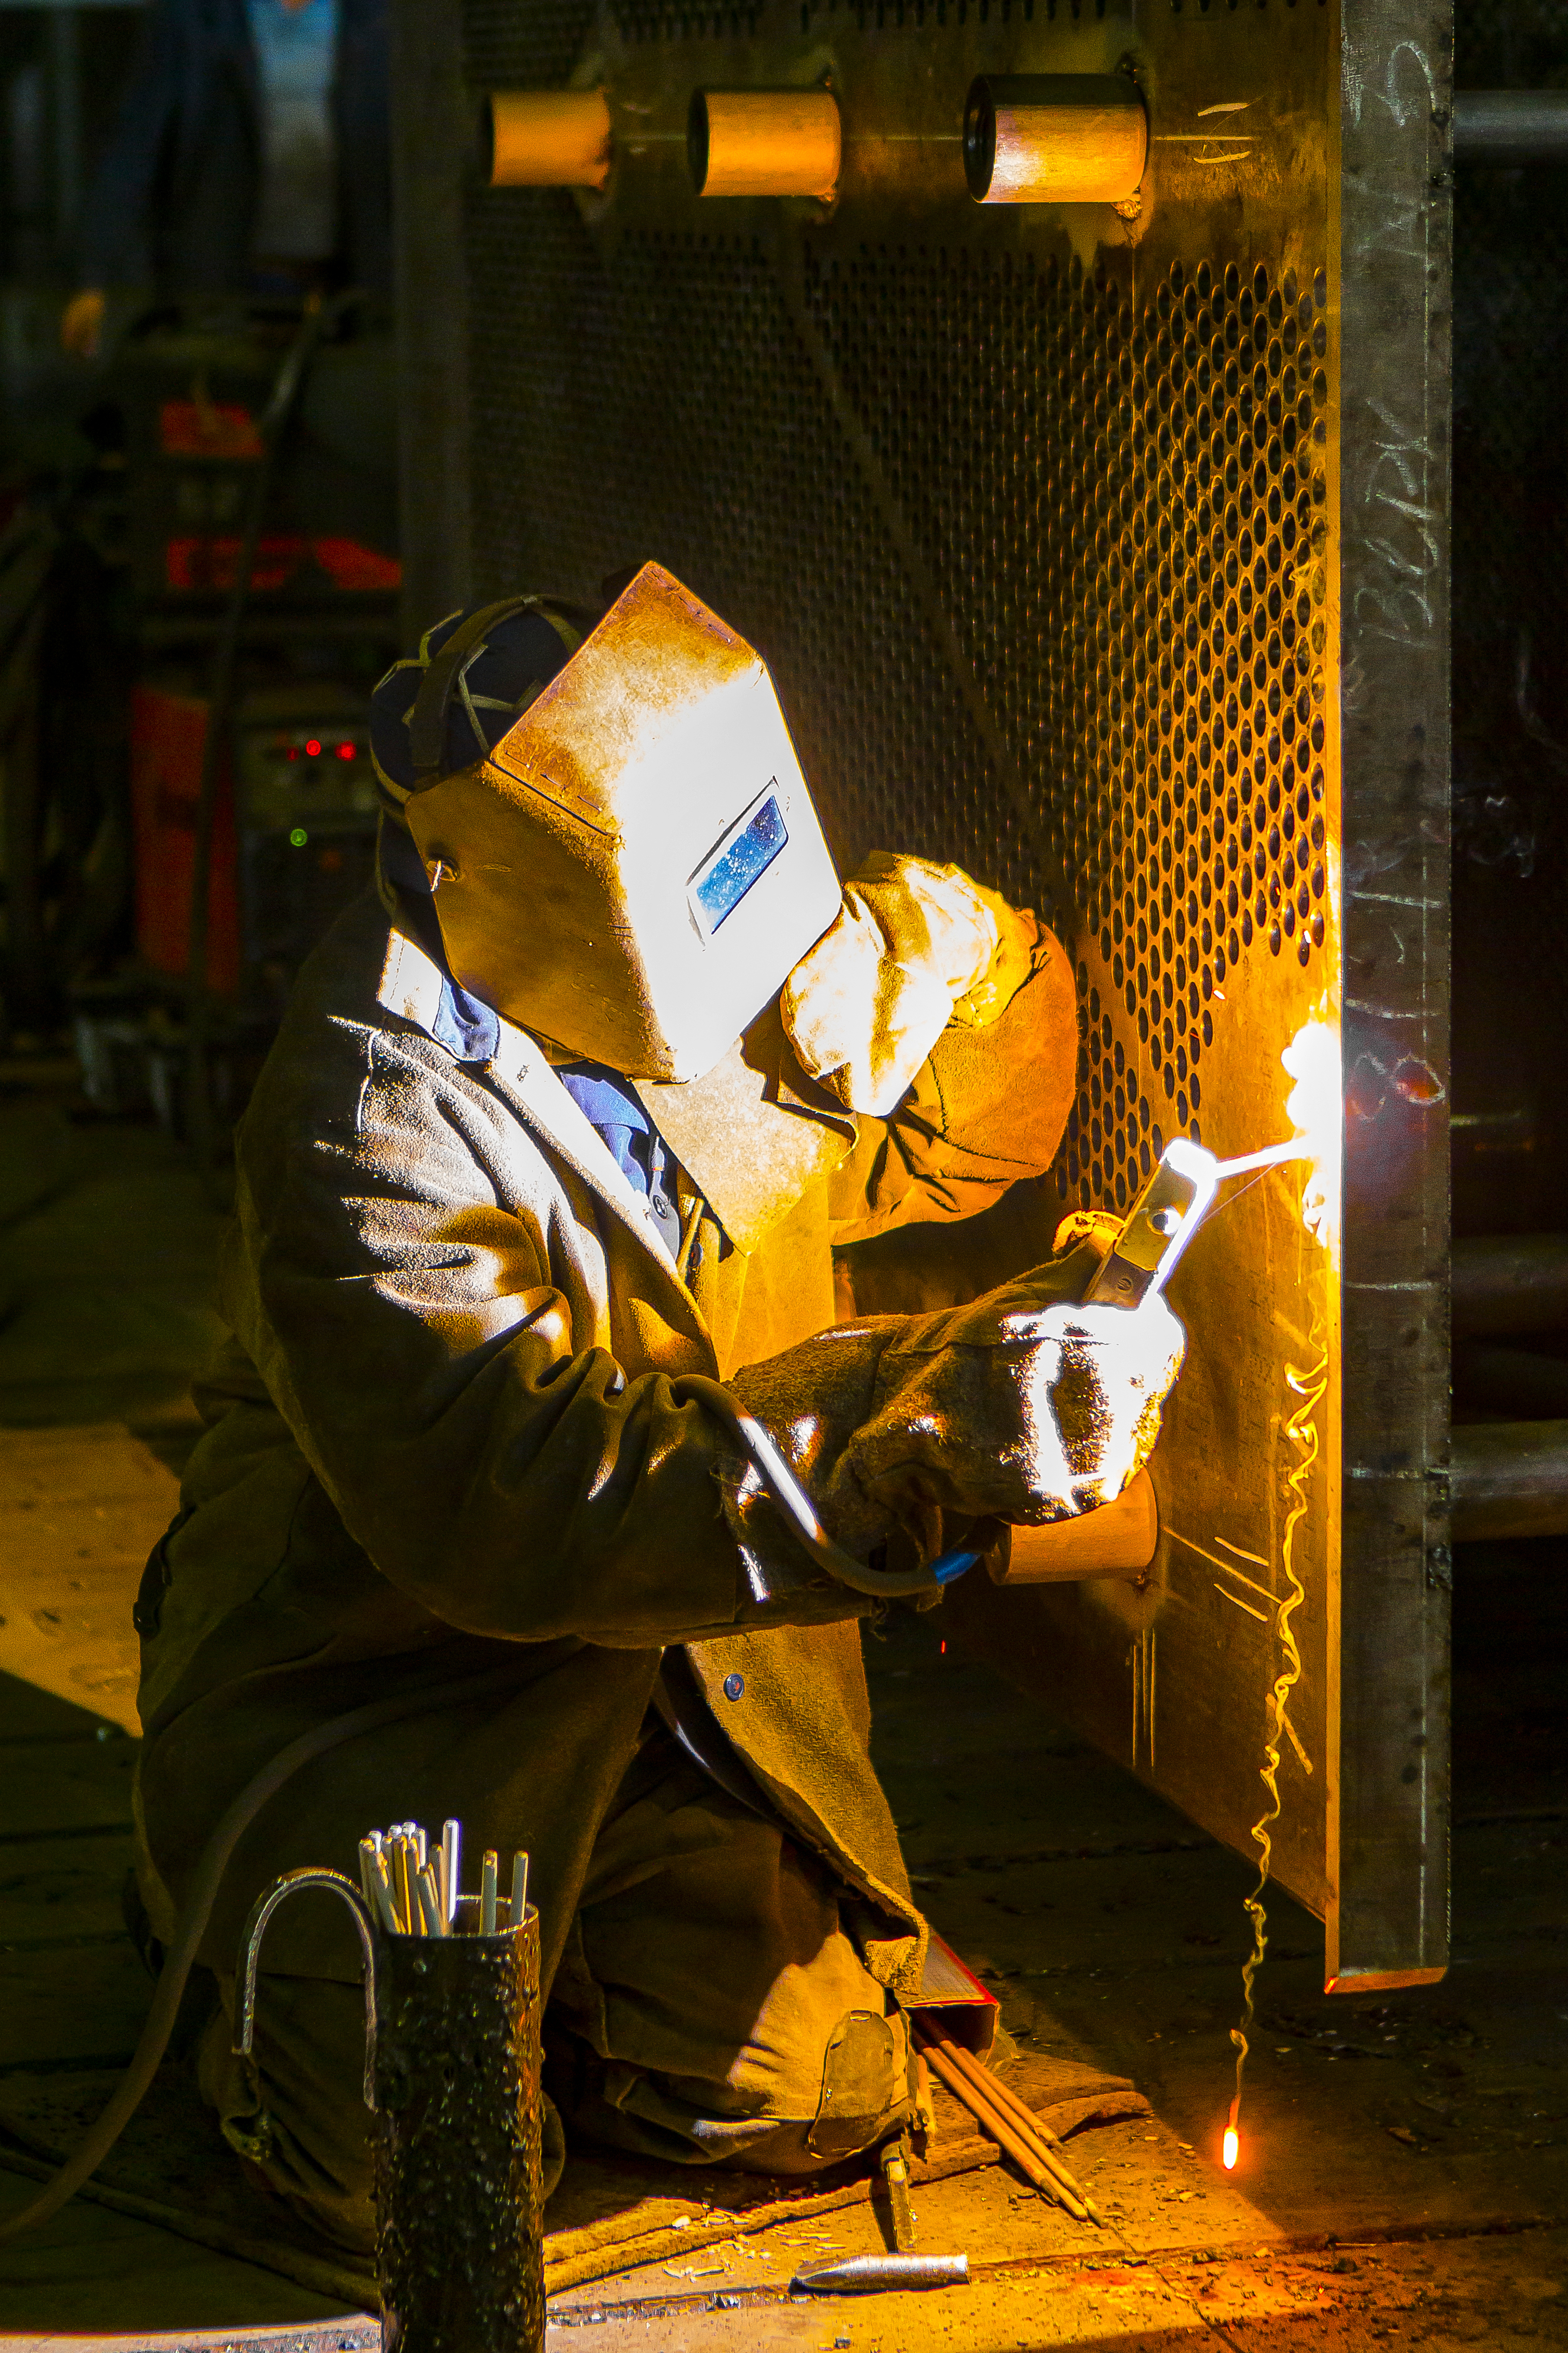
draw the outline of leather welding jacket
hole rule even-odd
[[[354,1872],[357,1838],[397,1820],[461,1819],[473,1874],[481,1848],[531,1850],[547,1986],[563,1949],[596,1833],[647,1720],[665,1645],[684,1645],[691,1672],[668,1680],[704,1703],[780,1816],[870,1906],[868,1962],[896,1992],[917,1982],[925,1944],[889,1811],[871,1767],[857,1595],[820,1578],[779,1523],[779,1597],[762,1599],[723,1510],[735,1443],[707,1409],[671,1393],[672,1376],[725,1373],[775,1355],[835,1323],[832,1246],[914,1220],[972,1214],[1052,1160],[1071,1095],[1077,1049],[1072,971],[1059,945],[1040,931],[1029,977],[992,1027],[948,1029],[890,1122],[861,1118],[848,1158],[807,1187],[747,1255],[702,1211],[681,1276],[651,1214],[527,1033],[504,1021],[491,1059],[464,1063],[435,1038],[443,974],[368,893],[342,918],[307,965],[238,1135],[237,1213],[222,1262],[220,1305],[232,1336],[196,1394],[208,1428],[187,1466],[181,1516],[151,1561],[137,1611],[143,1641],[138,1860],[153,1926],[165,1936],[212,1826],[249,1777],[300,1731],[377,1697],[503,1672],[504,1689],[437,1704],[341,1746],[299,1773],[240,1841],[202,1952],[226,1972],[252,1899],[279,1872],[308,1863]],[[358,1949],[337,1905],[295,1903],[268,1929],[268,1970],[357,1978]]]

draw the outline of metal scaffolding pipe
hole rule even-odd
[[[1454,1542],[1568,1534],[1568,1419],[1533,1422],[1461,1425],[1453,1429],[1451,1487]]]
[[[1515,1236],[1491,1236],[1456,1241],[1452,1253],[1452,1319],[1455,1335],[1475,1337],[1499,1337],[1535,1332],[1568,1331],[1568,1234],[1543,1233]]]
[[[1507,167],[1541,164],[1568,164],[1568,90],[1460,90],[1454,95],[1453,151],[1456,163]]]

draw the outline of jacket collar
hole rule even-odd
[[[679,1283],[674,1261],[648,1202],[630,1185],[601,1137],[559,1080],[535,1039],[497,1013],[494,1047],[483,1060],[468,1062],[475,1074],[494,1085],[557,1155],[608,1205]],[[418,1028],[458,1060],[452,1040],[441,1033],[448,976],[420,944],[394,923],[376,994],[382,1008]]]

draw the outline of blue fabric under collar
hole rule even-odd
[[[500,1046],[500,1017],[492,1008],[460,987],[449,973],[426,868],[412,839],[402,828],[384,820],[379,833],[378,857],[383,874],[397,894],[400,918],[442,975],[442,989],[430,1033],[458,1061],[486,1061],[493,1058]]]
[[[398,895],[399,917],[442,975],[441,990],[430,1034],[457,1061],[483,1063],[494,1058],[500,1044],[500,1018],[495,1009],[458,985],[449,971],[426,869],[410,837],[384,818],[378,852],[383,874]],[[648,1201],[673,1256],[679,1250],[679,1221],[673,1201],[674,1174],[670,1155],[628,1080],[606,1066],[581,1061],[556,1068],[556,1076],[599,1135],[634,1190]]]

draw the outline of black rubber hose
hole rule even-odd
[[[880,1572],[857,1560],[827,1535],[808,1496],[785,1461],[771,1436],[720,1382],[702,1375],[680,1375],[671,1384],[677,1395],[701,1402],[727,1425],[764,1481],[775,1503],[804,1546],[836,1579],[861,1594],[886,1600],[933,1594],[973,1564],[979,1556],[972,1551],[953,1551],[914,1571]]]
[[[361,1706],[299,1736],[257,1773],[230,1804],[204,1848],[134,2054],[105,2108],[74,2153],[23,2212],[0,2226],[1,2244],[47,2221],[97,2169],[128,2124],[156,2074],[173,2032],[183,1996],[226,1870],[239,1840],[263,1808],[300,1767],[346,1740],[445,1702],[468,1700],[516,1681],[516,1671],[510,1667],[487,1675],[407,1693]],[[677,1394],[704,1405],[723,1422],[758,1469],[780,1509],[806,1548],[835,1577],[858,1591],[888,1600],[934,1591],[974,1559],[973,1554],[954,1553],[918,1571],[883,1575],[855,1560],[827,1536],[805,1492],[784,1461],[771,1437],[717,1380],[689,1374],[672,1383]]]

